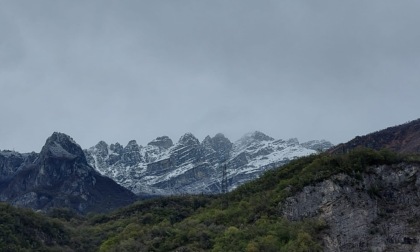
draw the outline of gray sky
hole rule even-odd
[[[293,0],[272,1],[258,0],[193,0],[127,1],[0,0],[0,149],[13,149],[23,152],[40,150],[46,139],[55,131],[70,134],[84,149],[93,146],[100,140],[125,144],[132,138],[144,145],[157,136],[168,135],[175,141],[186,132],[192,132],[201,140],[206,136],[222,132],[233,141],[249,131],[259,130],[275,138],[297,137],[301,142],[313,139],[327,139],[336,144],[370,132],[419,118],[420,103],[420,1],[400,0],[305,1]]]

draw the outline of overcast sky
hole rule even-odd
[[[55,130],[70,135],[85,149],[103,140],[109,143],[119,142],[125,146],[131,138],[144,145],[158,136],[168,135],[176,142],[183,133],[191,132],[201,140],[206,136],[222,132],[234,142],[247,132],[258,130],[278,139],[298,138],[301,142],[313,139],[326,139],[336,144],[370,132],[420,118],[420,1],[400,0],[305,1],[293,0],[204,0],[114,1],[40,0],[34,1],[0,0],[0,149],[14,149],[22,152],[39,151],[47,139]]]

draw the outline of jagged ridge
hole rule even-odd
[[[201,142],[191,133],[184,134],[175,145],[168,136],[159,137],[152,141],[144,147],[137,144],[135,140],[131,141],[124,147],[118,143],[109,145],[102,141],[85,151],[89,164],[102,174],[112,178],[120,184],[136,193],[163,194],[202,193],[220,193],[221,166],[226,165],[228,169],[228,178],[230,190],[245,182],[259,177],[265,170],[280,166],[295,158],[315,153],[320,150],[331,148],[332,144],[324,140],[318,141],[312,141],[300,144],[297,139],[283,140],[276,140],[260,132],[256,131],[246,135],[234,143],[220,133],[212,137],[208,136]]]

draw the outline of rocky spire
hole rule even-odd
[[[185,133],[180,139],[178,143],[184,145],[196,145],[200,144],[199,140],[191,133]]]
[[[47,139],[40,153],[40,161],[44,161],[50,159],[56,159],[73,160],[87,165],[86,158],[84,152],[80,146],[69,136],[63,133],[55,132]]]

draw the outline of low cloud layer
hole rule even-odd
[[[185,1],[31,1],[8,0],[0,2],[0,149],[15,149],[21,151],[39,151],[47,137],[54,131],[66,132],[86,149],[101,140],[125,144],[132,138],[144,145],[157,136],[168,135],[176,141],[184,132],[191,132],[200,138],[222,132],[234,141],[248,131],[259,130],[276,138],[298,137],[302,141],[325,138],[335,143],[347,141],[356,136],[418,118],[420,79],[420,34],[418,30],[420,3],[415,1],[291,1]]]

